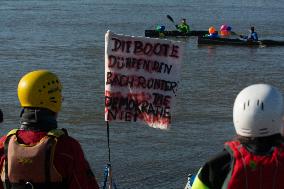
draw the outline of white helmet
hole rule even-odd
[[[248,137],[258,137],[269,136],[274,134],[281,133],[282,126],[283,108],[283,102],[282,95],[279,90],[272,86],[267,84],[256,84],[247,87],[240,92],[237,97],[234,104],[233,113],[233,120],[236,132],[238,135]]]

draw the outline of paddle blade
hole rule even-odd
[[[174,23],[174,22],[173,18],[169,15],[167,15],[167,17],[170,21]]]

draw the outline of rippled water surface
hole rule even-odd
[[[11,1],[1,1],[0,12],[0,106],[3,110],[5,115],[5,122],[1,127],[0,133],[4,134],[10,129],[18,126],[20,108],[17,98],[17,84],[20,78],[27,72],[37,69],[49,69],[58,74],[64,84],[64,98],[63,109],[59,117],[59,125],[69,129],[69,134],[79,140],[99,182],[103,182],[103,170],[108,158],[104,114],[104,35],[107,30],[128,35],[143,36],[145,29],[152,29],[158,24],[165,24],[167,29],[174,29],[173,24],[167,20],[166,15],[170,14],[177,23],[180,18],[185,17],[193,30],[205,30],[212,25],[217,28],[224,23],[230,24],[234,31],[238,33],[247,33],[247,29],[253,24],[256,28],[260,38],[284,40],[284,4],[280,1],[273,0],[245,1],[174,0],[141,1],[135,0],[78,0],[74,1],[15,0]],[[172,126],[169,131],[164,131],[153,129],[141,124],[111,123],[111,156],[114,173],[114,177],[119,188],[130,189],[169,188],[176,189],[185,187],[187,173],[195,173],[206,159],[222,149],[223,142],[231,138],[234,134],[232,119],[232,105],[237,92],[248,85],[263,82],[272,84],[280,88],[284,92],[283,72],[284,68],[284,47],[258,48],[219,46],[198,46],[195,36],[187,39],[172,39],[186,42],[186,53],[181,75],[182,81],[178,96],[176,109]]]

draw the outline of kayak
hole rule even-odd
[[[202,36],[198,36],[198,44],[221,45],[228,45],[245,46],[284,46],[284,41],[266,40],[252,41],[248,41],[239,39],[221,38],[211,38]]]
[[[169,31],[165,31],[161,32],[164,34],[162,34],[163,36],[172,37],[181,37],[198,36],[202,36],[208,34],[208,31],[197,31],[199,30],[190,31],[189,33],[185,33],[175,30],[167,30]],[[158,31],[154,30],[145,30],[145,37],[160,37],[160,33]]]
[[[189,174],[188,176],[188,180],[186,184],[184,189],[191,189],[192,187],[192,185],[194,181],[196,175]]]

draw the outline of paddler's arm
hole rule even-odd
[[[193,183],[192,189],[209,189],[222,188],[222,186],[226,177],[229,172],[231,163],[231,158],[230,154],[226,151],[224,151],[218,154],[207,162],[204,165],[199,171]]]
[[[190,27],[187,23],[187,33],[191,32],[190,31]]]
[[[199,177],[199,173],[203,170],[201,169],[200,169],[197,176],[196,177],[191,188],[192,189],[210,189],[207,185],[203,183]]]
[[[179,25],[175,25],[176,29],[179,30]]]
[[[99,186],[89,164],[84,155],[83,149],[82,148],[78,141],[68,136],[63,136],[58,140],[56,148],[55,154],[59,154],[54,158],[55,166],[59,172],[66,180],[69,189],[76,189],[80,188],[85,189],[99,189]]]
[[[231,35],[233,35],[237,36],[240,40],[244,40],[245,39],[246,41],[247,37],[248,36],[241,35],[233,31],[231,31]]]

